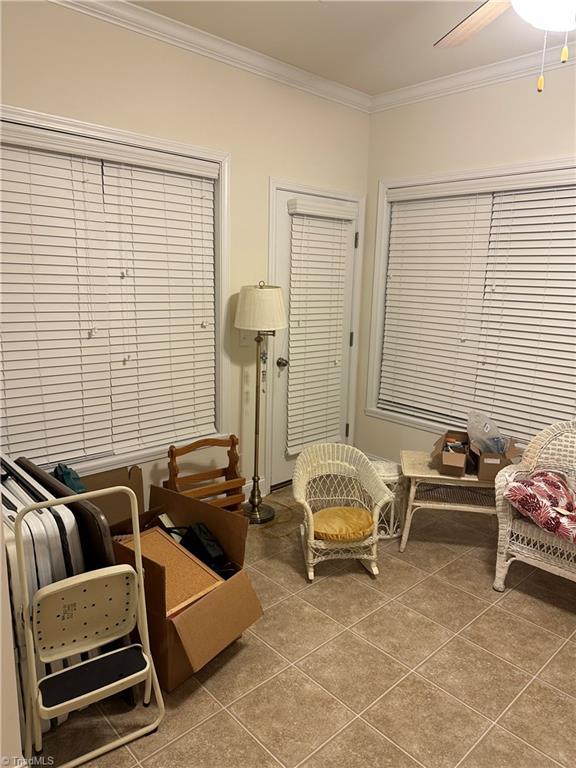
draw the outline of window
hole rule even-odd
[[[45,463],[137,454],[146,449],[161,448],[162,453],[169,444],[216,431],[217,342],[215,232],[215,187],[219,164],[139,149],[133,164],[131,149],[102,141],[30,132],[31,145],[6,144],[3,148],[2,225],[2,451]],[[73,151],[59,151],[62,144]]]
[[[396,418],[445,426],[464,426],[469,409],[477,408],[491,414],[504,432],[524,441],[555,420],[574,418],[576,411],[576,189],[573,174],[560,173],[556,184],[538,186],[539,173],[521,188],[517,178],[477,182],[477,192],[473,192],[474,183],[444,185],[437,195],[432,185],[391,190],[388,212],[387,266],[384,287],[379,374],[375,411]]]

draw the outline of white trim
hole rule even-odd
[[[144,158],[146,150],[161,151],[186,157],[194,158],[207,163],[218,164],[219,170],[215,188],[216,228],[216,240],[215,263],[217,277],[216,296],[216,309],[219,325],[217,339],[216,428],[219,433],[227,436],[231,422],[231,407],[230,398],[224,395],[225,388],[231,379],[231,362],[225,341],[227,329],[226,309],[230,288],[230,155],[222,152],[94,124],[6,105],[0,105],[0,120],[10,122],[10,136],[16,136],[21,125],[25,128],[23,136],[27,135],[29,127],[66,133],[73,137],[81,137],[96,141],[101,140],[122,145]],[[82,464],[83,471],[96,471],[97,467],[109,468],[139,461],[152,461],[164,456],[165,452],[159,454],[157,449],[146,449],[135,454],[120,454],[89,460]],[[138,458],[150,454],[151,458]]]
[[[539,51],[513,58],[437,78],[383,93],[372,97],[370,112],[377,113],[407,105],[451,95],[530,76],[537,76],[540,71],[542,55]],[[564,65],[560,61],[561,46],[553,47],[547,50],[545,69],[545,73],[575,64],[576,44],[571,44],[570,59]],[[534,93],[537,88],[534,83]]]
[[[364,237],[366,206],[366,198],[353,193],[335,191],[298,183],[290,180],[270,176],[269,185],[269,227],[268,250],[268,282],[273,284],[277,283],[276,220],[276,201],[277,193],[282,191],[296,194],[315,195],[332,199],[336,202],[356,204],[358,209],[355,217],[359,236],[358,247],[355,251],[353,278],[354,282],[352,299],[351,322],[351,330],[354,334],[354,344],[350,351],[349,364],[350,374],[348,388],[347,421],[349,425],[349,433],[348,442],[353,445],[356,422],[356,395],[358,372],[358,359]],[[272,460],[273,389],[273,386],[266,391],[266,428],[264,470],[267,477],[271,478]],[[274,338],[268,348],[268,359],[274,359],[273,350]],[[273,377],[268,377],[268,382],[273,381]]]
[[[56,4],[194,53],[211,58],[233,67],[273,80],[365,113],[377,113],[407,105],[442,97],[538,74],[541,60],[541,52],[535,52],[411,85],[373,96],[312,73],[253,50],[122,0],[49,0]],[[576,44],[571,44],[569,61],[561,65],[560,58],[561,46],[548,49],[545,71],[574,66],[576,62]]]
[[[388,191],[403,188],[418,188],[426,190],[435,185],[437,190],[446,190],[447,185],[455,186],[466,183],[466,191],[477,191],[471,186],[474,180],[484,183],[486,179],[491,179],[490,190],[507,189],[512,178],[517,189],[526,184],[526,177],[532,174],[539,179],[547,178],[550,184],[552,178],[563,179],[567,170],[573,173],[576,168],[576,157],[560,157],[555,159],[526,163],[466,170],[448,175],[444,174],[391,180],[379,180],[378,187],[377,216],[374,255],[370,333],[368,353],[368,370],[364,414],[369,417],[406,425],[432,432],[438,432],[439,424],[419,418],[377,409],[381,364],[382,342],[385,308],[385,281],[387,272],[390,207],[391,201]],[[503,188],[497,185],[498,178],[503,181]]]
[[[382,349],[382,339],[384,320],[384,308],[385,282],[387,273],[390,206],[387,197],[388,184],[381,180],[378,185],[377,213],[373,273],[371,305],[371,319],[368,352],[368,370],[366,386],[366,415],[375,415],[371,412],[376,410],[380,380]]]
[[[523,174],[547,172],[576,167],[576,156],[568,155],[544,160],[519,163],[503,166],[489,166],[478,168],[473,168],[455,172],[396,178],[385,180],[386,188],[391,189],[405,187],[462,182],[472,180],[478,180]]]
[[[230,425],[232,424],[231,399],[225,392],[232,379],[232,365],[225,341],[228,328],[227,306],[230,293],[230,170],[231,160],[227,154],[220,161],[220,174],[216,187],[216,217],[215,221],[216,239],[215,243],[216,287],[216,314],[219,324],[219,331],[216,346],[217,375],[216,394],[216,430],[227,437],[230,433]]]
[[[128,151],[131,164],[157,169],[217,180],[219,172],[219,163],[200,159],[183,153],[177,154],[150,148],[144,148],[123,142],[113,141],[49,129],[9,121],[3,118],[2,141],[8,144],[84,157],[90,157],[120,163],[125,162]]]
[[[328,203],[321,201],[312,201],[307,198],[300,198],[296,197],[288,200],[288,211],[289,215],[296,215],[329,218],[346,221],[352,221],[356,219],[358,214],[358,208],[357,204],[344,203],[338,202]]]
[[[59,116],[4,104],[0,108],[0,119],[5,122],[49,130],[107,142],[126,145],[138,149],[145,149],[201,159],[210,162],[221,163],[230,157],[227,153],[202,146],[190,145],[161,138],[86,122],[67,117]]]
[[[360,328],[361,309],[363,301],[363,272],[366,214],[366,196],[361,196],[358,200],[358,215],[356,220],[358,236],[358,244],[355,250],[354,259],[352,305],[352,324],[351,331],[354,335],[354,342],[351,348],[349,356],[350,378],[348,392],[348,416],[349,432],[348,443],[355,446],[357,399],[356,401],[359,366]]]
[[[88,474],[128,466],[159,461],[165,461],[168,466],[168,446],[164,447],[153,447],[125,453],[107,455],[84,460],[72,460],[67,463],[80,474]],[[219,438],[225,438],[230,435],[213,433],[209,435],[199,435],[193,440],[200,440],[204,437]],[[38,465],[47,471],[56,466],[57,462],[45,462]],[[183,446],[191,442],[187,440],[174,443],[178,447]]]
[[[576,159],[566,160],[566,167],[556,168],[543,171],[539,170],[526,171],[457,180],[437,181],[430,183],[410,184],[405,186],[389,185],[387,189],[387,198],[389,202],[426,199],[458,195],[474,194],[521,189],[531,189],[564,184],[573,184],[576,180]]]
[[[124,2],[112,2],[105,0],[50,0],[55,3],[71,10],[80,12],[135,32],[223,63],[281,83],[363,112],[369,112],[372,100],[369,95],[276,59],[146,9]]]

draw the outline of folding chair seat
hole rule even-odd
[[[41,662],[47,664],[81,653],[93,650],[130,634],[136,625],[137,609],[137,583],[135,570],[129,565],[116,565],[61,580],[36,591],[32,602],[33,628],[36,651]],[[43,719],[48,719],[91,704],[143,681],[150,675],[150,663],[139,643],[111,651],[48,675],[38,680],[38,712]]]

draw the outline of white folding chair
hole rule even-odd
[[[28,669],[28,683],[26,693],[25,757],[31,758],[33,736],[36,752],[42,749],[41,721],[78,710],[144,681],[144,706],[149,704],[153,687],[159,712],[153,722],[70,761],[60,768],[72,768],[93,759],[156,729],[164,715],[164,703],[150,652],[139,531],[137,500],[133,491],[124,487],[115,487],[39,502],[24,508],[16,515],[15,530],[19,577],[22,587],[23,619]],[[130,565],[116,565],[76,575],[53,583],[38,590],[30,601],[22,526],[24,518],[30,511],[121,492],[127,494],[130,501],[133,527],[136,571]],[[141,642],[107,651],[38,679],[35,660],[48,664],[89,652],[129,635],[137,627]]]

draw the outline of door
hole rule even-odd
[[[272,341],[268,363],[268,388],[271,398],[269,438],[271,442],[271,486],[291,480],[297,455],[307,446],[319,442],[348,442],[348,398],[350,371],[349,361],[352,338],[352,306],[356,226],[358,214],[358,204],[330,198],[277,190],[275,239],[276,281],[283,289],[288,315],[288,329],[278,332]]]

